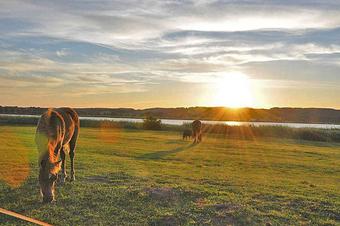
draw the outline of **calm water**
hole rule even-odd
[[[203,123],[210,124],[222,124],[234,126],[246,125],[259,126],[284,126],[294,128],[311,128],[334,129],[340,129],[340,125],[330,124],[316,124],[310,123],[312,124],[302,123],[288,123],[266,122],[248,122],[226,121],[206,121],[202,120]],[[97,120],[123,121],[134,122],[143,122],[143,119],[131,118],[119,118],[97,117],[80,117],[80,119]],[[181,125],[184,123],[190,123],[194,120],[187,120],[165,119],[161,119],[161,120],[163,124],[176,125]],[[25,115],[5,114],[0,114],[0,116],[10,116],[33,117],[39,117],[41,116],[35,115]]]

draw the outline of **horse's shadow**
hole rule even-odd
[[[143,160],[154,160],[161,159],[169,155],[177,153],[191,148],[197,145],[196,143],[191,143],[191,144],[183,146],[168,150],[164,150],[155,152],[147,153],[136,157],[136,159]]]

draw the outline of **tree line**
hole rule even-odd
[[[289,122],[312,123],[329,123],[340,124],[340,110],[325,108],[275,108],[267,109],[241,108],[237,109],[221,107],[182,107],[178,108],[152,108],[144,109],[122,108],[75,108],[80,116],[113,117],[120,117],[143,118],[150,116],[163,119],[186,119],[195,120],[193,119],[224,121],[244,121],[279,122]],[[32,107],[4,106],[0,106],[0,114],[40,115],[48,108]]]

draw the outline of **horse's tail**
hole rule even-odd
[[[52,108],[48,109],[47,114],[47,120],[48,126],[54,127],[52,126],[57,125],[59,120],[60,120],[60,117],[59,113],[58,113],[52,109],[50,109]]]
[[[63,111],[69,115],[70,115],[70,116],[75,124],[75,126],[79,128],[80,123],[79,118],[79,117],[76,111],[71,108],[67,107],[62,107],[64,108],[58,108]]]

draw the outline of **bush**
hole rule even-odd
[[[136,122],[120,121],[101,120],[82,119],[81,118],[80,123],[81,127],[104,128],[116,128],[135,129],[142,129],[141,123]]]
[[[7,125],[37,125],[39,118],[40,117],[34,117],[16,116],[0,116],[0,124]]]
[[[329,136],[327,139],[327,133],[322,133],[319,131],[317,131],[305,129],[306,130],[303,130],[299,131],[296,138],[299,139],[303,140],[318,141],[329,141],[331,140]]]
[[[162,125],[161,120],[151,116],[147,116],[145,120],[144,118],[143,124],[143,128],[147,130],[160,130],[162,129]]]

